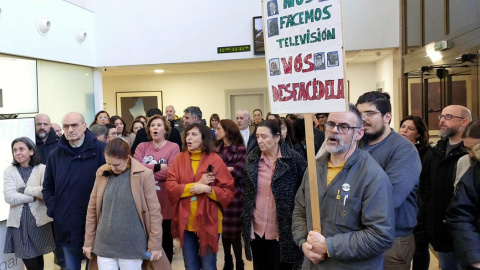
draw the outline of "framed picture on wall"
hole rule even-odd
[[[134,91],[130,92],[116,92],[116,100],[117,114],[123,118],[126,123],[127,130],[130,130],[131,125],[135,117],[141,115],[145,116],[147,111],[152,108],[158,108],[163,111],[163,102],[162,91]]]

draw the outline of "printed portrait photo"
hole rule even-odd
[[[270,59],[269,62],[270,76],[274,76],[279,75],[281,74],[280,67],[280,62],[279,58],[272,58],[274,59]]]
[[[339,51],[332,51],[334,52],[329,52],[327,53],[327,57],[328,67],[332,67],[337,66],[339,65],[338,52]]]
[[[274,19],[270,19],[267,21],[268,29],[268,37],[279,35],[278,19],[276,18],[272,18]]]
[[[314,58],[315,70],[324,70],[325,68],[325,63],[324,52],[321,52],[314,54]]]

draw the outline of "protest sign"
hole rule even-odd
[[[312,113],[323,112],[346,112],[344,81],[345,68],[343,44],[342,9],[341,0],[264,0],[262,3],[265,46],[270,105],[273,113],[304,113],[306,132],[307,156],[313,229],[321,233],[320,203],[319,204],[313,134],[312,119]]]
[[[343,36],[341,6],[341,0],[263,0],[263,7],[264,37],[266,49],[266,58],[271,109],[273,113],[301,113],[334,112],[345,111],[344,67]]]

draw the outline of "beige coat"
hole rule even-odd
[[[138,214],[142,224],[148,237],[148,249],[153,250],[162,250],[162,257],[158,260],[148,263],[142,264],[142,269],[148,269],[152,267],[156,270],[170,270],[171,266],[162,248],[162,219],[159,202],[156,193],[153,171],[145,167],[140,163],[132,158],[130,158],[131,162],[131,186],[133,197]],[[92,191],[88,207],[86,221],[85,238],[84,247],[92,247],[95,239],[96,229],[101,214],[103,197],[109,178],[103,175],[104,172],[110,170],[110,166],[106,164],[98,169],[94,187]],[[93,255],[88,269],[98,269],[95,259]]]

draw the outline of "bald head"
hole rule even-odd
[[[471,113],[469,109],[463,106],[459,105],[451,105],[444,108],[440,116],[439,125],[439,136],[446,138],[448,138],[451,144],[455,144],[461,142],[461,135],[466,127],[471,121],[472,117]]]
[[[85,134],[86,126],[83,115],[77,112],[70,112],[65,115],[62,120],[62,126],[66,139],[72,144],[76,146],[83,141]]]
[[[237,126],[238,126],[240,130],[244,130],[248,128],[249,128],[250,122],[251,122],[251,118],[249,113],[248,111],[244,109],[239,109],[236,114],[236,118]]]
[[[168,120],[174,120],[175,114],[175,110],[173,106],[171,105],[169,105],[165,107],[165,112],[167,116]]]
[[[35,117],[35,135],[43,141],[46,141],[47,138],[51,128],[51,121],[49,116],[45,114],[37,114]]]

